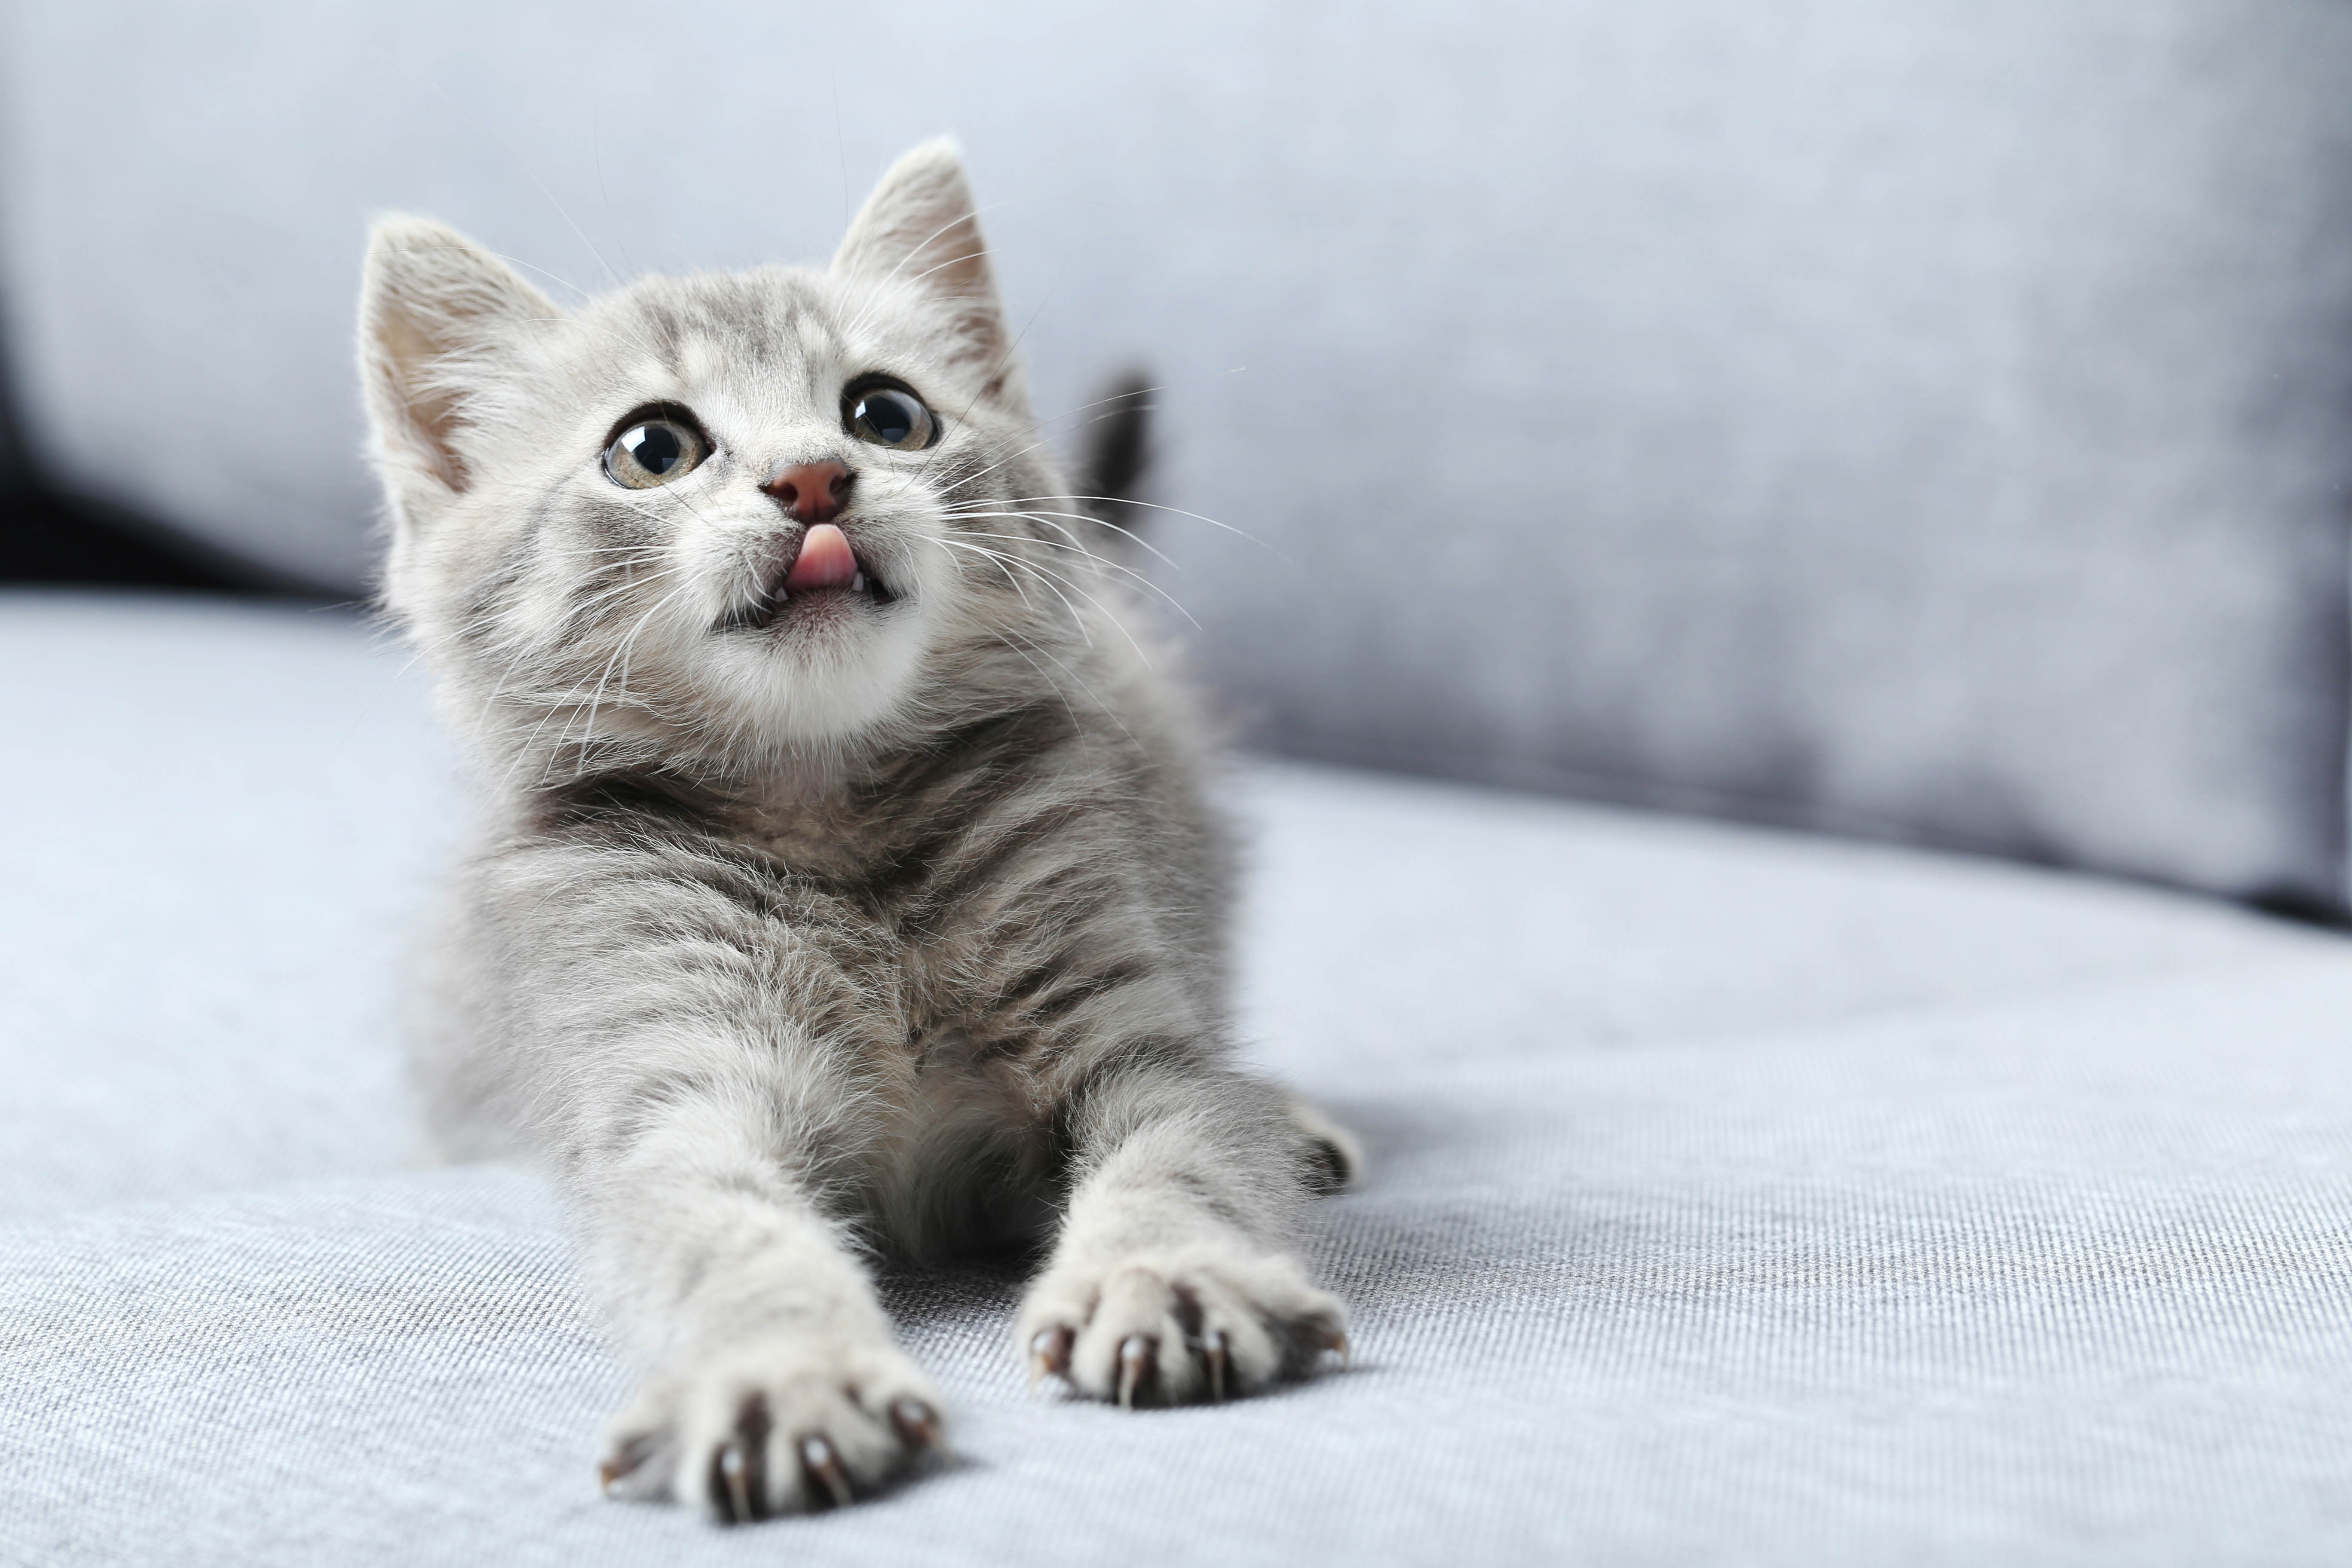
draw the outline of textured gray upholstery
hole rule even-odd
[[[2341,1253],[2351,1128],[2339,1021],[2352,1006],[2352,963],[2307,947],[2203,973],[2004,1006],[1939,1009],[1863,1025],[1358,1075],[1345,1088],[1381,1164],[1370,1191],[1329,1205],[1319,1253],[1357,1310],[1357,1369],[1255,1405],[1141,1416],[1028,1397],[1006,1345],[1013,1289],[989,1274],[901,1279],[892,1308],[956,1405],[962,1468],[853,1515],[726,1535],[683,1514],[595,1500],[589,1439],[622,1384],[581,1312],[555,1217],[535,1184],[491,1171],[319,1184],[0,1227],[0,1408],[45,1415],[6,1426],[0,1548],[25,1562],[187,1564],[629,1562],[1416,1563],[2337,1563],[2352,1545],[2339,1501],[2352,1480],[2352,1279]]]
[[[2219,890],[2342,900],[2347,482],[2352,480],[2352,11],[2336,0],[1837,0],[1430,5],[1381,8],[898,5],[870,17],[805,5],[717,5],[649,22],[636,7],[424,0],[148,7],[120,0],[21,0],[0,19],[0,279],[36,452],[63,479],[324,580],[357,582],[371,557],[346,342],[362,217],[394,205],[437,213],[560,279],[827,254],[853,196],[894,152],[942,125],[966,136],[1047,415],[1067,412],[1129,357],[1169,379],[1165,499],[1265,542],[1169,517],[1170,587],[1202,622],[1202,661],[1280,749],[2083,863]]]
[[[1257,1403],[1136,1415],[1027,1396],[1004,1345],[1014,1283],[993,1271],[895,1277],[893,1311],[955,1403],[959,1468],[855,1513],[724,1533],[680,1512],[595,1499],[593,1436],[622,1387],[572,1283],[560,1215],[534,1178],[502,1168],[412,1171],[391,1035],[402,945],[456,822],[446,755],[431,744],[417,681],[348,617],[148,599],[0,595],[0,721],[19,766],[0,772],[0,1564],[227,1564],[1221,1563],[2337,1564],[2352,1551],[2352,1275],[2343,1247],[2352,1192],[2352,943],[2189,899],[2017,868],[1319,769],[1252,764],[1234,783],[1257,847],[1242,951],[1254,1047],[1361,1130],[1373,1159],[1369,1186],[1322,1207],[1317,1252],[1358,1313],[1355,1369]]]
[[[0,722],[10,766],[0,770],[0,1214],[37,1213],[115,1199],[396,1166],[415,1151],[396,1054],[403,953],[462,824],[451,753],[401,652],[380,643],[349,612],[244,608],[163,595],[108,597],[16,591],[0,597]]]

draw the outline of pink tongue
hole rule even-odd
[[[783,587],[787,594],[824,588],[846,587],[854,582],[859,572],[858,563],[843,531],[836,525],[823,523],[808,529],[799,552],[784,579]]]

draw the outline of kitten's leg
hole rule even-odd
[[[612,1425],[604,1472],[610,1490],[701,1503],[729,1522],[840,1504],[885,1484],[940,1441],[939,1398],[929,1380],[897,1345],[887,1318],[839,1227],[812,1200],[808,1142],[782,1124],[814,1099],[809,1087],[772,1081],[780,1068],[739,1046],[714,1046],[697,1065],[683,1064],[674,1043],[662,1054],[669,1097],[629,1128],[611,1158],[578,1176],[591,1263],[628,1339],[652,1368],[631,1404]]]
[[[516,1127],[556,1171],[575,1212],[587,1264],[622,1345],[645,1373],[633,1401],[613,1426],[604,1469],[610,1490],[705,1505],[728,1521],[831,1504],[879,1487],[938,1443],[940,1401],[932,1384],[898,1347],[842,1218],[870,1173],[886,1083],[906,1030],[891,1002],[887,949],[853,910],[647,832],[537,844],[481,863],[468,898],[471,923],[452,951],[474,953],[482,1009],[467,1071],[489,1111]]]
[[[1224,1399],[1312,1371],[1327,1350],[1345,1350],[1346,1310],[1313,1282],[1295,1247],[1307,1196],[1326,1184],[1317,1136],[1300,1124],[1286,1094],[1263,1081],[1213,1068],[1188,1070],[1152,1064],[1103,1073],[1072,1101],[1065,1124],[1076,1148],[1073,1192],[1053,1258],[1032,1288],[1016,1324],[1016,1348],[1036,1374],[1059,1373],[1079,1393],[1128,1405]]]

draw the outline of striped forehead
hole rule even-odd
[[[771,398],[830,400],[830,384],[840,377],[846,347],[827,304],[803,279],[753,275],[695,279],[685,286],[683,299],[645,302],[646,342],[654,350],[665,377],[685,394],[766,401]]]

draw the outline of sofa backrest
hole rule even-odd
[[[2347,507],[2352,478],[2352,7],[2329,0],[1685,0],[1356,6],[982,7],[909,0],[871,16],[769,0],[662,11],[489,0],[144,7],[119,0],[18,0],[5,20],[0,278],[32,454],[59,481],[341,589],[362,584],[374,549],[347,345],[360,235],[373,210],[425,210],[581,288],[614,274],[828,255],[848,204],[902,146],[944,127],[965,139],[1046,414],[1069,410],[1130,362],[1166,381],[1160,500],[1242,531],[1165,515],[1166,586],[1201,623],[1196,657],[1265,744],[1298,752],[2024,855],[2310,907],[2344,903]]]

